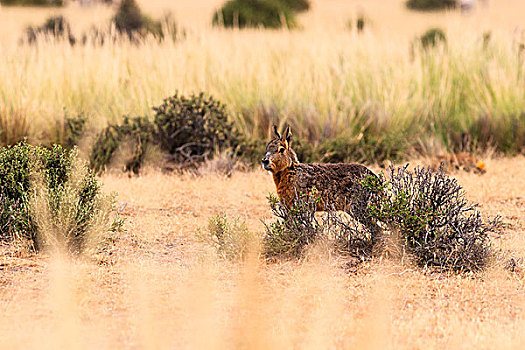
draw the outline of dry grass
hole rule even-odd
[[[481,275],[455,275],[435,274],[390,261],[373,261],[350,271],[340,259],[330,255],[322,245],[313,247],[303,262],[262,263],[253,254],[242,264],[234,264],[218,259],[195,240],[195,229],[206,225],[209,217],[223,211],[229,215],[242,217],[253,232],[262,232],[261,218],[271,215],[264,196],[274,190],[271,178],[261,171],[246,173],[234,173],[229,177],[215,175],[195,176],[171,176],[152,171],[139,177],[107,175],[102,178],[106,189],[119,192],[119,203],[125,203],[126,232],[120,234],[112,250],[94,259],[86,257],[72,261],[57,254],[21,258],[4,252],[0,257],[0,336],[3,348],[80,348],[185,348],[189,349],[234,348],[254,349],[281,348],[321,349],[328,348],[412,349],[417,348],[431,349],[446,348],[517,349],[525,346],[525,309],[524,271],[510,272],[495,264]],[[481,202],[484,214],[502,215],[506,226],[504,235],[493,239],[497,247],[511,250],[516,257],[525,259],[525,181],[523,175],[525,157],[511,159],[488,159],[486,175],[456,174],[471,200]]]
[[[518,52],[523,38],[519,14],[525,10],[524,2],[517,0],[491,2],[470,15],[462,15],[459,11],[428,14],[408,12],[400,0],[347,1],[343,0],[315,1],[312,11],[299,17],[304,29],[295,31],[223,30],[211,27],[210,20],[220,0],[161,2],[141,1],[146,12],[159,15],[168,8],[186,29],[187,37],[177,42],[148,40],[140,46],[122,40],[100,46],[70,44],[40,39],[38,48],[16,45],[25,25],[41,23],[51,12],[62,12],[69,19],[77,36],[92,24],[106,23],[111,14],[112,8],[97,6],[85,9],[73,5],[60,10],[7,8],[0,9],[0,103],[24,112],[31,125],[30,137],[36,141],[51,134],[65,107],[72,115],[83,113],[89,120],[89,126],[96,130],[127,115],[146,115],[166,97],[178,90],[183,93],[206,91],[227,104],[239,129],[249,137],[266,138],[268,119],[292,122],[296,135],[314,142],[329,137],[359,138],[370,125],[371,139],[396,144],[420,142],[426,145],[435,137],[439,153],[445,151],[452,130],[476,133],[477,128],[492,130],[493,141],[505,151],[519,152],[523,140],[511,132],[524,129],[518,118],[523,111],[525,82],[522,78],[523,61]],[[410,53],[411,42],[431,26],[443,27],[448,37],[447,53],[437,50],[428,56]],[[346,30],[346,21],[362,11],[371,23],[362,35]],[[486,114],[492,127],[478,124],[477,118]],[[483,49],[483,34],[491,31],[491,42]],[[392,140],[381,136],[387,130]],[[474,141],[484,135],[472,135]]]
[[[481,275],[438,275],[392,261],[373,261],[356,268],[329,254],[323,245],[313,247],[304,261],[264,264],[252,255],[242,265],[219,260],[195,239],[195,229],[206,226],[208,218],[224,211],[229,216],[240,216],[254,233],[264,230],[260,219],[271,215],[265,197],[275,189],[270,177],[259,171],[217,176],[214,169],[230,169],[227,161],[208,164],[203,176],[173,176],[150,170],[139,177],[109,174],[102,177],[106,191],[118,191],[127,231],[120,234],[111,248],[95,257],[85,256],[72,260],[55,252],[22,258],[7,247],[0,247],[0,347],[9,349],[174,348],[200,349],[213,348],[304,348],[439,349],[446,348],[517,349],[525,347],[525,290],[523,269],[509,273],[498,262]],[[120,43],[98,47],[75,47],[53,42],[43,43],[38,49],[17,46],[18,35],[27,24],[39,24],[53,11],[65,12],[77,33],[95,23],[104,23],[112,13],[105,7],[32,10],[0,8],[0,110],[23,111],[20,133],[26,133],[26,121],[34,139],[50,131],[65,106],[72,114],[84,112],[97,127],[126,114],[144,114],[176,90],[206,90],[233,106],[237,120],[248,133],[257,130],[238,115],[243,106],[277,105],[280,112],[308,111],[312,104],[323,118],[311,120],[306,113],[293,117],[308,131],[308,125],[326,126],[338,131],[347,121],[329,113],[339,107],[378,101],[401,117],[408,111],[450,108],[439,103],[455,100],[453,89],[434,102],[420,89],[429,78],[408,58],[409,42],[428,27],[439,25],[455,38],[451,40],[451,58],[466,65],[443,71],[468,75],[479,68],[479,38],[484,31],[493,30],[495,61],[486,66],[494,82],[490,95],[473,79],[468,85],[479,98],[466,111],[494,110],[509,114],[522,111],[525,84],[516,82],[515,44],[519,39],[524,2],[520,0],[501,0],[468,16],[450,12],[423,15],[405,12],[401,0],[314,0],[314,10],[299,19],[306,27],[301,31],[226,31],[210,29],[211,13],[220,0],[169,2],[175,16],[188,31],[188,39],[178,44],[147,42],[143,47]],[[505,235],[493,238],[496,247],[510,251],[515,257],[525,259],[525,157],[510,159],[485,159],[487,175],[455,173],[471,200],[481,203],[484,214],[503,216]],[[345,31],[345,22],[361,12],[372,22],[362,37]],[[141,1],[148,12],[159,15],[164,11],[165,1]],[[3,126],[12,121],[2,118]]]

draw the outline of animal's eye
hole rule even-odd
[[[280,147],[278,151],[280,153],[284,153],[285,149],[282,147]]]

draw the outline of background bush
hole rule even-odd
[[[457,0],[407,0],[406,5],[409,9],[420,10],[438,10],[442,9],[453,8],[457,6]]]
[[[293,11],[300,12],[308,11],[310,8],[310,2],[307,0],[280,0],[281,4],[282,3]]]
[[[36,251],[48,243],[51,231],[60,230],[63,234],[70,251],[78,252],[84,249],[86,241],[86,233],[95,221],[101,224],[101,229],[110,229],[111,223],[108,216],[111,208],[102,203],[106,200],[92,172],[83,167],[78,161],[76,152],[71,152],[57,145],[50,148],[35,146],[23,142],[14,146],[0,149],[0,194],[1,202],[0,225],[3,229],[2,239],[10,241],[24,238]],[[42,201],[38,202],[46,207],[34,207],[36,197]],[[44,216],[48,217],[47,221],[39,220]],[[67,218],[63,214],[68,213]]]
[[[166,161],[180,168],[193,167],[223,151],[230,150],[233,155],[240,145],[240,137],[233,126],[225,106],[219,101],[203,93],[184,96],[177,94],[164,100],[163,104],[153,108],[155,113],[152,122],[146,117],[125,117],[122,124],[110,125],[100,133],[92,149],[90,161],[91,167],[97,172],[102,171],[109,164],[118,148],[127,140],[132,149],[132,158],[126,161],[126,170],[137,173],[143,163],[145,151],[148,146],[158,147],[163,153]]]
[[[47,19],[44,24],[38,27],[29,27],[26,31],[26,40],[30,43],[35,43],[38,37],[42,35],[45,36],[51,36],[57,39],[67,40],[72,45],[76,43],[76,39],[72,33],[71,28],[69,23],[64,16],[60,15],[58,16],[52,16]]]
[[[439,28],[432,28],[428,30],[418,39],[423,49],[427,49],[435,47],[441,44],[446,45],[447,41],[446,36],[443,30]]]
[[[160,20],[156,20],[145,14],[142,11],[135,0],[122,0],[115,15],[112,20],[118,32],[121,34],[127,35],[129,39],[134,40],[143,38],[148,35],[152,35],[158,39],[162,39],[165,37],[171,37],[174,41],[179,34],[177,26],[172,16],[168,14]],[[98,36],[97,40],[101,40],[100,33],[95,32]]]
[[[296,22],[293,10],[282,1],[278,0],[230,0],[223,5],[221,9],[216,12],[212,21],[214,25],[222,25],[226,27],[236,27],[240,28],[251,27],[280,28],[284,26],[288,28],[292,28],[296,26]]]
[[[155,137],[154,125],[145,117],[135,117],[133,118],[125,116],[122,123],[110,125],[100,132],[92,148],[90,158],[90,167],[97,173],[104,171],[114,157],[118,149],[123,145],[130,147],[131,157],[125,160],[125,170],[138,173],[143,162],[146,149],[149,145],[154,143]]]
[[[203,93],[193,94],[187,97],[177,94],[167,99],[159,106],[154,108],[155,113],[154,122],[161,149],[169,154],[169,159],[177,163],[195,164],[212,157],[214,152],[219,152],[229,149],[233,150],[239,146],[239,136],[234,128],[224,104],[214,98]]]

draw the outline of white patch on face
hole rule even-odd
[[[273,176],[272,172],[268,171],[267,172],[269,176]]]

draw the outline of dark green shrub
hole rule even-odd
[[[132,40],[143,38],[150,34],[159,39],[164,37],[163,23],[159,20],[155,20],[143,13],[135,0],[122,0],[114,17],[112,18],[118,33],[127,35]],[[165,21],[168,27],[173,27],[169,30],[173,30],[172,37],[175,38],[176,25],[174,27],[171,17],[166,17]]]
[[[112,226],[108,218],[108,213],[101,203],[103,196],[100,192],[100,186],[92,172],[85,169],[78,162],[76,153],[68,151],[56,144],[51,149],[39,146],[33,146],[23,142],[11,147],[0,149],[0,176],[1,200],[0,227],[4,228],[2,238],[9,241],[21,238],[31,243],[32,247],[36,250],[40,249],[43,245],[52,243],[48,238],[52,231],[59,230],[64,234],[68,248],[72,251],[79,252],[84,248],[85,240],[85,235],[94,221],[98,221],[102,214],[101,225],[108,229]],[[38,197],[42,206],[34,206]],[[38,226],[45,223],[46,228]],[[68,213],[67,219],[62,213]],[[48,220],[40,220],[45,216]],[[76,173],[70,177],[72,172]]]
[[[138,173],[144,159],[145,152],[147,147],[154,142],[155,138],[154,125],[145,117],[137,117],[133,118],[125,116],[122,124],[116,124],[110,125],[100,132],[92,148],[90,159],[90,167],[97,173],[104,171],[106,167],[111,161],[116,152],[120,146],[125,145],[131,148],[131,157],[125,160],[125,170]]]
[[[103,171],[110,162],[118,148],[126,141],[132,149],[132,157],[126,161],[126,170],[137,173],[141,167],[147,147],[152,146],[158,147],[164,154],[167,161],[173,163],[179,168],[193,167],[221,152],[231,150],[232,154],[238,150],[240,137],[229,120],[228,114],[224,105],[210,96],[201,93],[187,97],[177,94],[164,100],[160,106],[153,108],[155,112],[153,123],[145,117],[125,118],[122,124],[110,125],[100,133],[92,149],[90,165],[97,172]]]
[[[55,37],[56,39],[67,40],[71,45],[75,45],[76,39],[72,33],[71,28],[69,23],[64,16],[61,15],[49,17],[43,25],[38,27],[30,27],[26,29],[26,36],[27,42],[32,43],[36,42],[39,35],[46,35]]]
[[[307,0],[280,0],[281,4],[282,3],[293,11],[297,12],[301,12],[308,11],[310,8],[310,2]]]
[[[246,257],[251,244],[253,244],[255,237],[248,229],[245,223],[234,217],[233,221],[229,221],[225,213],[209,218],[207,229],[198,229],[195,234],[199,240],[211,246],[221,258],[235,261]]]
[[[168,153],[171,160],[177,163],[185,163],[189,165],[203,161],[212,156],[214,152],[219,152],[229,149],[235,149],[239,143],[239,137],[228,117],[225,105],[212,97],[201,93],[197,95],[193,94],[187,97],[177,94],[165,100],[160,106],[154,108],[155,113],[154,122],[156,129],[158,141],[161,149]]]
[[[417,168],[411,173],[406,166],[397,168],[390,167],[387,176],[381,176],[379,180],[374,178],[366,179],[363,185],[380,195],[369,205],[368,211],[371,217],[382,222],[388,226],[391,232],[397,232],[406,248],[419,266],[434,266],[445,270],[464,271],[475,271],[485,268],[491,255],[489,232],[496,232],[500,226],[499,217],[487,222],[483,220],[476,204],[470,203],[464,198],[464,191],[455,179],[448,177],[443,171],[435,172],[428,168]]]
[[[457,7],[457,0],[407,0],[406,5],[409,9],[418,10],[439,10],[453,8]]]
[[[222,25],[226,27],[236,27],[240,28],[251,27],[280,28],[284,26],[288,28],[294,28],[296,24],[293,11],[279,0],[230,0],[223,5],[215,14],[213,18],[213,25]]]
[[[419,40],[422,48],[425,49],[436,47],[439,45],[446,45],[447,41],[445,33],[439,28],[432,28],[428,30],[419,38]]]
[[[64,0],[0,0],[0,4],[4,6],[35,6],[56,7],[60,7],[64,5]]]

